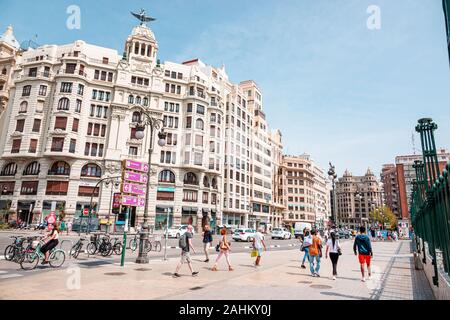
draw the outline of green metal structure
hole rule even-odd
[[[411,211],[411,219],[414,230],[417,248],[417,252],[423,255],[423,262],[427,263],[426,255],[428,250],[434,270],[433,283],[437,286],[439,285],[438,276],[438,269],[442,268],[450,277],[450,179],[448,173],[450,170],[450,161],[446,166],[442,173],[440,172],[434,136],[434,131],[438,128],[432,119],[425,118],[419,120],[415,130],[420,134],[423,156],[423,161],[415,161],[414,167],[416,174],[416,179],[413,183],[413,187]]]

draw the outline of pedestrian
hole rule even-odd
[[[362,278],[361,281],[366,282],[365,273],[365,264],[367,265],[368,277],[370,280],[371,276],[371,269],[370,267],[371,263],[371,259],[373,255],[371,243],[369,237],[365,233],[365,227],[361,225],[360,229],[360,233],[356,236],[353,247],[354,254],[358,256]]]
[[[253,249],[257,251],[257,255],[255,263],[255,267],[259,267],[263,251],[267,251],[267,249],[264,236],[262,233],[264,228],[260,227],[259,227],[253,239]]]
[[[311,231],[312,239],[312,243],[309,248],[310,266],[311,275],[314,277],[320,277],[319,273],[320,267],[320,259],[322,256],[322,243],[320,239],[317,235],[317,231],[315,229]]]
[[[40,249],[41,253],[44,254],[45,257],[41,264],[44,265],[49,263],[49,255],[51,250],[55,248],[58,244],[59,242],[58,237],[59,239],[59,231],[57,225],[58,224],[55,224],[51,231],[43,238],[43,241],[48,240]]]
[[[182,265],[186,262],[191,272],[192,276],[197,276],[198,272],[193,270],[192,261],[190,255],[190,250],[191,248],[195,255],[195,253],[196,253],[192,243],[193,233],[192,234],[193,229],[192,225],[188,225],[187,227],[187,231],[180,237],[179,242],[179,246],[181,249],[181,257],[180,261],[177,266],[174,275],[174,277],[180,277],[179,273],[178,273]]]
[[[327,241],[326,246],[326,260],[328,257],[328,252],[332,263],[333,273],[332,279],[336,281],[337,271],[337,265],[339,257],[342,254],[340,244],[338,239],[336,239],[336,235],[334,232],[330,233],[330,237]]]
[[[377,233],[377,237],[379,241],[382,241],[383,237],[382,236],[381,230],[378,230]]]
[[[312,243],[312,237],[309,230],[305,230],[304,237],[304,239],[301,246],[301,251],[305,252],[304,253],[303,259],[301,264],[301,268],[306,269],[305,264],[306,259],[308,259],[308,262],[310,262],[309,252],[309,248]]]
[[[207,226],[206,224],[203,235],[203,239],[204,251],[206,259],[204,262],[209,262],[209,249],[211,246],[211,244],[213,241],[212,233],[208,224]]]
[[[218,269],[217,268],[219,260],[224,256],[225,256],[227,264],[228,264],[229,271],[233,271],[234,269],[232,268],[229,256],[229,251],[230,253],[231,246],[230,241],[229,243],[227,239],[226,230],[224,229],[222,230],[221,231],[221,236],[222,236],[221,240],[219,244],[219,250],[220,250],[213,267],[211,270],[213,271],[217,271]]]
[[[69,220],[67,227],[67,235],[69,235],[69,232],[73,231],[72,230],[72,220]]]

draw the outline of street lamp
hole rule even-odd
[[[144,132],[146,127],[150,127],[150,142],[148,152],[148,158],[149,176],[147,180],[146,193],[145,205],[144,210],[144,220],[140,232],[139,253],[135,263],[148,263],[149,259],[147,255],[147,250],[145,249],[145,245],[148,241],[149,228],[148,219],[148,210],[150,191],[150,179],[151,157],[153,152],[154,134],[154,130],[162,129],[158,133],[158,145],[162,147],[166,145],[166,134],[161,126],[164,126],[164,121],[161,119],[153,117],[149,112],[142,110],[140,120],[137,124],[136,129],[135,138],[139,140],[143,139],[145,135]],[[146,119],[142,120],[142,115],[144,115]]]
[[[335,171],[335,166],[332,165],[330,161],[329,163],[330,167],[328,171],[328,175],[330,179],[331,181],[332,179],[333,198],[333,204],[332,217],[333,221],[338,228],[339,228],[338,218],[337,209],[336,193],[335,184],[335,180],[337,179],[337,175]]]

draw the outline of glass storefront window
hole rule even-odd
[[[173,226],[173,209],[172,207],[166,208],[157,206],[156,208],[155,225],[155,230],[163,230],[166,228],[167,222],[167,211],[165,210],[169,209],[169,228]]]

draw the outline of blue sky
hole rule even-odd
[[[411,136],[418,118],[431,117],[438,123],[437,142],[438,147],[450,147],[450,74],[445,35],[445,26],[441,0],[235,0],[221,1],[217,0],[87,1],[24,1],[0,0],[0,27],[3,31],[11,23],[19,41],[30,39],[38,33],[38,44],[63,44],[79,39],[98,45],[123,51],[124,41],[137,21],[128,14],[130,10],[145,8],[158,20],[151,25],[159,43],[159,59],[180,62],[193,58],[200,58],[206,63],[218,66],[224,64],[232,81],[253,79],[260,85],[264,95],[264,106],[271,128],[281,128],[286,154],[308,153],[325,168],[331,160],[340,175],[347,168],[355,174],[363,174],[369,166],[378,173],[383,163],[392,163],[396,155],[412,153]],[[73,3],[81,8],[81,30],[66,29],[66,8]],[[378,5],[381,10],[381,30],[368,30],[366,24],[369,15],[366,11],[369,5]],[[416,134],[416,144],[419,149],[419,140]]]

